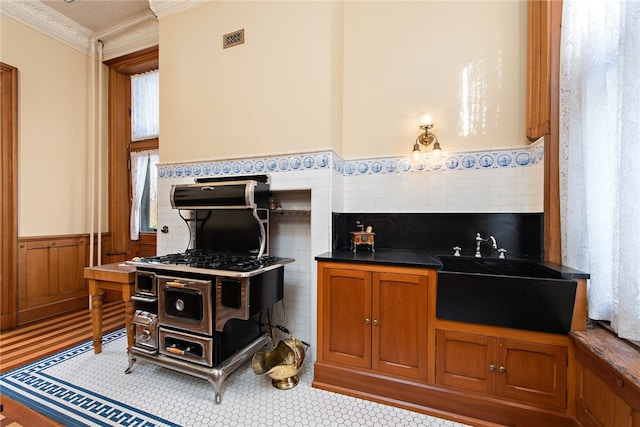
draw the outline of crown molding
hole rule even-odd
[[[149,0],[150,7],[158,18],[158,19],[175,14],[199,5],[203,4],[207,2],[207,0]]]
[[[154,14],[150,11],[100,33],[94,33],[39,1],[32,1],[15,0],[11,1],[2,1],[2,13],[86,55],[91,55],[92,51],[91,46],[94,40],[100,39],[104,43],[103,56],[105,60],[111,59],[149,47],[158,45],[159,39],[159,31],[158,22]]]
[[[2,1],[2,13],[24,24],[79,51],[88,55],[93,32],[82,26],[39,1]]]
[[[125,31],[105,37],[101,36],[98,38],[104,42],[103,57],[104,61],[116,58],[154,46],[158,46],[159,36],[159,26],[156,20],[146,19]]]

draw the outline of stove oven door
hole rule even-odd
[[[212,354],[213,341],[212,337],[204,337],[167,329],[160,327],[159,331],[160,353],[171,357],[208,366],[213,366]]]
[[[158,313],[159,325],[180,329],[194,333],[212,335],[212,280],[202,280],[179,278],[163,276],[158,276],[158,294],[159,302]]]

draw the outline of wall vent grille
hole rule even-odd
[[[239,45],[244,43],[244,29],[223,35],[223,49],[229,48],[234,46]]]

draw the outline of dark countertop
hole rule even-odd
[[[324,253],[315,257],[316,261],[327,261],[351,263],[398,266],[407,267],[430,268],[440,269],[442,264],[437,256],[431,252],[415,250],[393,249],[378,249],[374,252],[369,251],[365,248],[359,248],[356,252],[346,249],[339,250]]]
[[[443,265],[439,256],[451,258],[452,254],[443,254],[437,251],[381,248],[373,252],[365,248],[358,248],[355,253],[348,249],[340,249],[322,254],[315,257],[315,261],[327,261],[351,263],[426,268],[442,269]],[[538,265],[552,272],[552,277],[572,280],[589,278],[589,274],[562,265],[540,260],[508,258],[500,261],[497,257],[488,257],[478,258],[462,256],[456,259],[462,260],[485,260],[495,262],[524,261]]]

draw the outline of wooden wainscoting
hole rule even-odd
[[[84,236],[46,236],[48,237],[19,238],[18,247],[18,327],[35,321],[82,308],[88,306],[88,294],[83,275],[83,271],[88,259],[87,255],[89,243],[88,238]]]
[[[17,323],[18,327],[80,309],[88,308],[88,290],[84,278],[84,267],[89,266],[90,252],[90,238],[88,234],[29,237],[18,237],[18,277],[15,292],[17,296]],[[102,236],[102,247],[108,244],[109,236]],[[98,252],[94,249],[94,258]],[[94,240],[94,247],[98,244]]]

